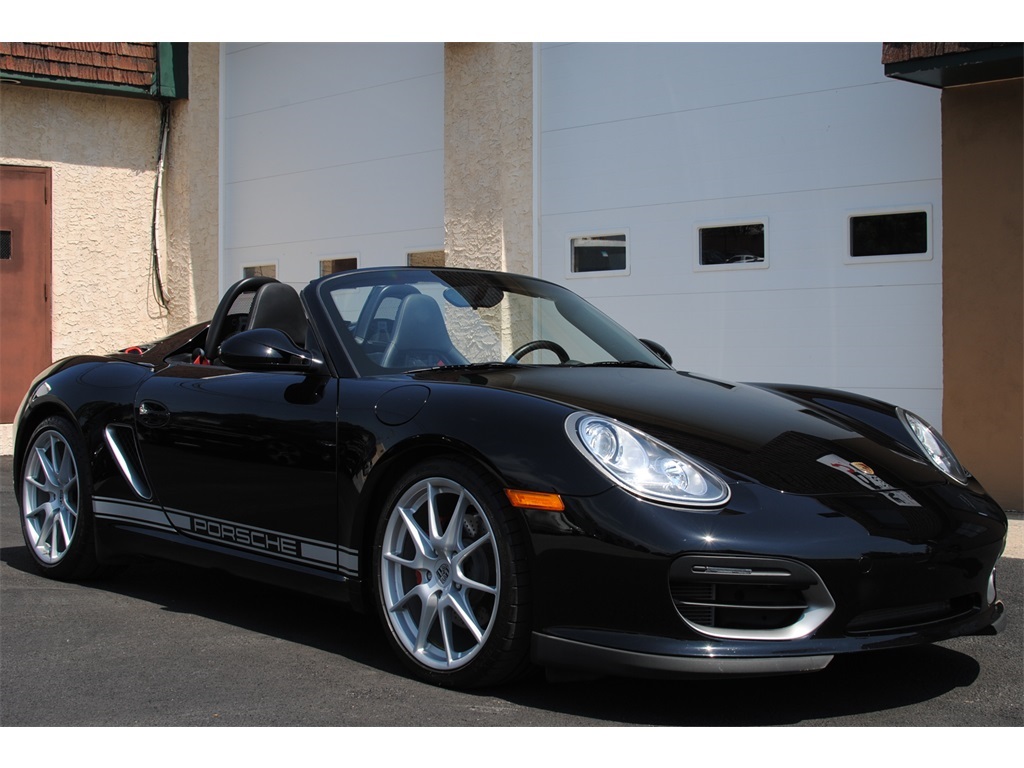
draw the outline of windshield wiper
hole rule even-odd
[[[664,367],[647,362],[638,360],[626,360],[624,361],[602,361],[590,363],[580,363],[578,367],[614,367],[637,368],[648,368],[661,370]]]
[[[488,362],[445,364],[428,368],[416,369],[421,371],[469,370],[493,369],[516,368],[521,367],[516,363],[511,363],[492,361]]]
[[[410,370],[405,373],[416,373],[428,371],[444,371],[469,370],[543,368],[574,367],[611,367],[634,368],[646,368],[660,370],[666,369],[665,367],[638,360],[615,361],[610,360],[590,363],[570,362],[556,365],[552,364],[532,364],[501,362],[497,361],[468,363],[447,364]]]

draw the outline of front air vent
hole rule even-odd
[[[132,428],[121,425],[110,425],[105,428],[104,433],[105,440],[117,466],[132,489],[140,498],[147,501],[152,499],[152,492],[142,469],[141,460],[136,448]]]
[[[676,609],[683,620],[693,629],[713,637],[728,639],[788,640],[807,636],[816,630],[834,610],[835,604],[821,580],[813,570],[801,563],[775,558],[694,555],[677,558],[670,570],[670,595]]]
[[[808,602],[801,589],[771,584],[755,584],[743,585],[716,583],[701,585],[684,585],[672,589],[672,596],[680,613],[686,620],[703,626],[732,629],[755,630],[777,630],[786,628],[798,622],[808,607]]]
[[[952,620],[976,612],[981,606],[977,595],[966,595],[953,599],[870,611],[859,614],[848,623],[847,630],[850,634],[870,634],[918,629],[934,623]]]

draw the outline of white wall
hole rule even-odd
[[[880,44],[766,45],[686,44],[551,44],[541,46],[540,276],[569,285],[638,334],[664,342],[679,367],[735,380],[803,382],[849,389],[906,405],[938,425],[941,420],[941,185],[939,92],[887,79],[882,72]],[[932,247],[925,260],[851,263],[847,256],[847,215],[901,206],[925,207],[931,214]],[[767,269],[696,270],[697,228],[703,223],[766,219]],[[573,277],[569,270],[569,236],[629,231],[629,275]]]
[[[938,425],[942,421],[940,92],[884,78],[880,44],[543,44],[537,94],[540,275],[572,287],[642,336],[658,339],[670,349],[679,367],[737,380],[802,382],[850,389],[906,405]],[[360,267],[404,263],[407,252],[444,246],[444,45],[434,44],[232,44],[223,46],[223,228],[222,289],[239,277],[244,264],[276,263],[279,277],[298,286],[317,276],[319,259],[358,256]],[[925,259],[881,262],[847,259],[847,215],[909,206],[930,211],[931,247]],[[702,224],[755,220],[767,222],[767,269],[696,269],[697,231]],[[570,236],[628,231],[629,275],[575,276],[569,272]]]
[[[299,287],[319,275],[319,260],[357,256],[361,267],[405,264],[408,251],[443,248],[444,53],[442,44],[237,44],[223,47],[223,252],[220,281],[222,290],[242,276],[243,265],[276,263],[279,279]]]

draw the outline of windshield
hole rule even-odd
[[[467,270],[410,268],[406,269],[371,269],[337,274],[323,279],[315,289],[356,371],[362,376],[453,366],[516,365],[642,365],[661,368],[667,367],[645,345],[578,296],[560,286],[524,276]]]

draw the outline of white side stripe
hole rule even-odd
[[[174,532],[182,532],[195,537],[233,547],[317,566],[335,568],[348,575],[358,575],[359,565],[358,551],[333,545],[328,542],[305,539],[275,531],[247,526],[231,521],[194,515],[187,512],[175,510],[165,513],[159,506],[106,498],[94,498],[93,505],[96,518]]]
[[[129,522],[167,530],[173,530],[173,526],[169,522],[167,517],[159,507],[96,497],[93,501],[93,509],[97,518]]]

